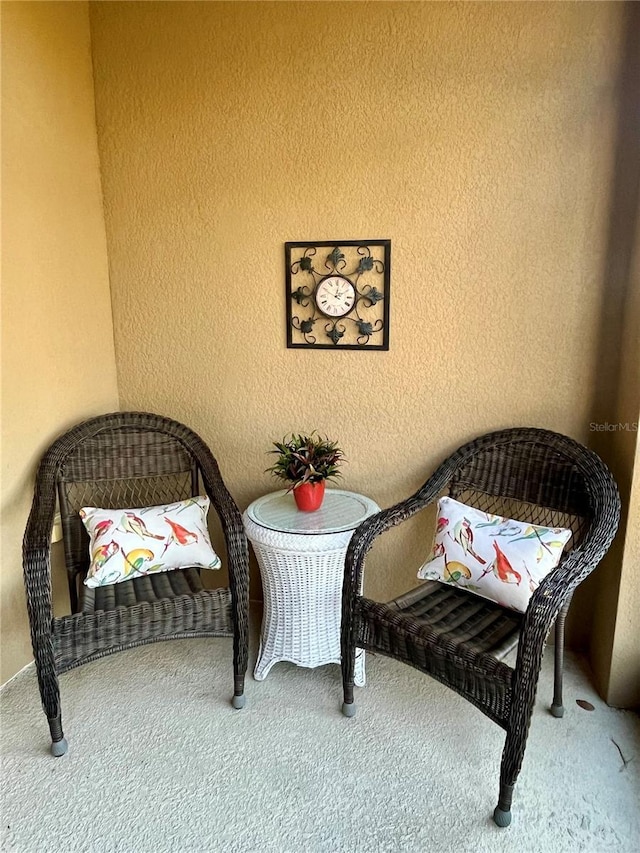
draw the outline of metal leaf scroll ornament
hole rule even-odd
[[[309,303],[309,297],[310,295],[307,291],[307,289],[301,286],[302,287],[298,287],[296,291],[292,292],[291,297],[296,301],[299,306],[306,307]]]
[[[341,252],[339,246],[335,246],[333,250],[327,257],[327,261],[329,261],[335,270],[339,267],[344,267],[346,263],[344,253]],[[325,264],[326,267],[329,268],[329,264]]]
[[[339,342],[339,341],[344,335],[345,331],[345,327],[343,327],[341,332],[335,324],[334,326],[327,331],[327,337],[329,337],[336,346]]]
[[[312,317],[301,321],[296,315],[291,320],[292,326],[303,334],[305,342],[308,344],[315,344],[317,340],[315,336],[311,334],[315,322],[317,318]]]
[[[363,293],[363,297],[366,301],[369,307],[373,306],[384,299],[383,294],[374,287],[371,287],[369,290]]]
[[[362,257],[360,260],[357,271],[361,273],[372,270],[374,265],[374,259],[370,256]]]
[[[316,272],[313,268],[313,257],[317,251],[315,247],[308,247],[305,251],[303,256],[298,260],[291,264],[290,271],[294,275],[301,271],[308,272],[313,276]]]
[[[371,323],[361,320],[356,321],[360,335],[370,336],[374,332],[373,326]]]
[[[364,321],[359,318],[353,322],[355,322],[357,326],[359,333],[357,338],[357,342],[362,345],[366,345],[371,335],[382,330],[383,328],[383,323],[381,319],[376,320],[375,324],[371,324],[370,322]]]

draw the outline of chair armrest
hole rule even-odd
[[[599,523],[594,526],[580,546],[561,560],[557,567],[544,578],[532,596],[522,626],[518,647],[517,660],[513,682],[513,700],[510,726],[529,726],[531,708],[535,700],[535,691],[545,643],[550,630],[563,605],[569,600],[575,589],[597,566],[609,548],[617,531],[620,505],[618,492],[614,485],[608,495],[606,511],[601,513]]]
[[[542,581],[531,597],[523,625],[523,637],[531,631],[534,625],[544,632],[543,642],[561,608],[574,592],[576,587],[596,568],[608,550],[617,532],[620,510],[620,500],[617,487],[606,471],[608,481],[600,496],[603,505],[597,508],[598,521],[594,524],[578,547],[564,556],[556,567]]]
[[[229,575],[229,586],[236,605],[248,602],[249,570],[249,555],[248,544],[240,511],[224,482],[217,462],[204,442],[198,439],[200,469],[206,491],[220,519],[226,544]]]
[[[359,592],[366,555],[378,536],[407,520],[434,502],[451,478],[456,467],[451,459],[444,462],[424,484],[411,496],[369,517],[355,529],[346,553],[343,589],[343,603]]]
[[[584,554],[580,550],[571,553],[544,579],[531,597],[522,625],[517,650],[517,659],[512,678],[512,697],[509,726],[513,729],[524,731],[528,730],[531,719],[531,713],[535,700],[539,674],[547,638],[554,622],[565,602],[569,599],[575,588],[588,571],[583,572]],[[519,761],[521,761],[526,737],[522,743]]]
[[[52,656],[53,616],[51,582],[51,540],[55,511],[55,491],[52,485],[55,472],[55,461],[45,456],[37,472],[34,493],[34,497],[23,540],[23,573],[34,655],[37,659],[44,653]]]

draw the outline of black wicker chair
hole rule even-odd
[[[604,463],[592,452],[566,436],[533,428],[518,428],[496,432],[471,441],[452,454],[414,495],[366,520],[353,534],[346,557],[341,640],[345,716],[354,716],[354,667],[356,647],[382,653],[426,672],[464,697],[507,732],[501,765],[499,799],[493,815],[498,827],[510,824],[512,795],[524,754],[545,641],[555,620],[555,688],[551,714],[562,717],[562,674],[565,618],[574,588],[598,565],[614,538],[621,509],[616,485]],[[524,615],[508,610],[463,590],[429,580],[387,604],[372,601],[359,593],[365,557],[377,536],[419,512],[444,494],[481,510],[546,526],[570,528],[573,532],[559,565],[539,584]],[[518,644],[515,666],[506,665],[504,658]]]
[[[68,750],[62,729],[58,674],[117,651],[152,642],[174,638],[233,636],[234,708],[242,708],[245,702],[244,683],[248,654],[248,550],[240,512],[224,484],[216,460],[201,438],[183,424],[154,414],[125,412],[103,415],[81,423],[58,438],[44,454],[37,473],[34,499],[23,542],[24,575],[33,649],[43,707],[49,721],[53,755],[60,756]],[[196,568],[172,571],[89,590],[83,583],[89,564],[89,540],[78,512],[83,505],[122,508],[157,505],[184,499],[206,492],[220,520],[225,540],[229,582],[229,589],[205,589]],[[52,615],[50,549],[57,498],[60,507],[72,614],[57,619]]]

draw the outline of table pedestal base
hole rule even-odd
[[[263,546],[254,536],[266,531],[254,531],[249,520],[247,529],[261,572],[264,595],[264,608],[259,655],[254,674],[256,680],[263,680],[276,662],[286,661],[308,668],[341,663],[340,634],[342,586],[345,554],[352,531],[332,535],[332,550],[325,550],[329,536],[296,536],[289,534],[279,534],[282,539],[295,540],[299,549],[301,542],[308,547],[314,544],[323,550],[308,552],[279,547],[272,543]],[[360,687],[365,685],[365,652],[358,650],[355,667],[355,684]]]

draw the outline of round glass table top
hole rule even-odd
[[[376,503],[365,496],[350,492],[336,489],[326,489],[322,506],[317,511],[305,512],[298,510],[292,493],[284,490],[268,494],[254,501],[246,511],[248,517],[257,524],[268,529],[287,533],[312,534],[328,534],[355,529],[366,518],[380,510]]]

